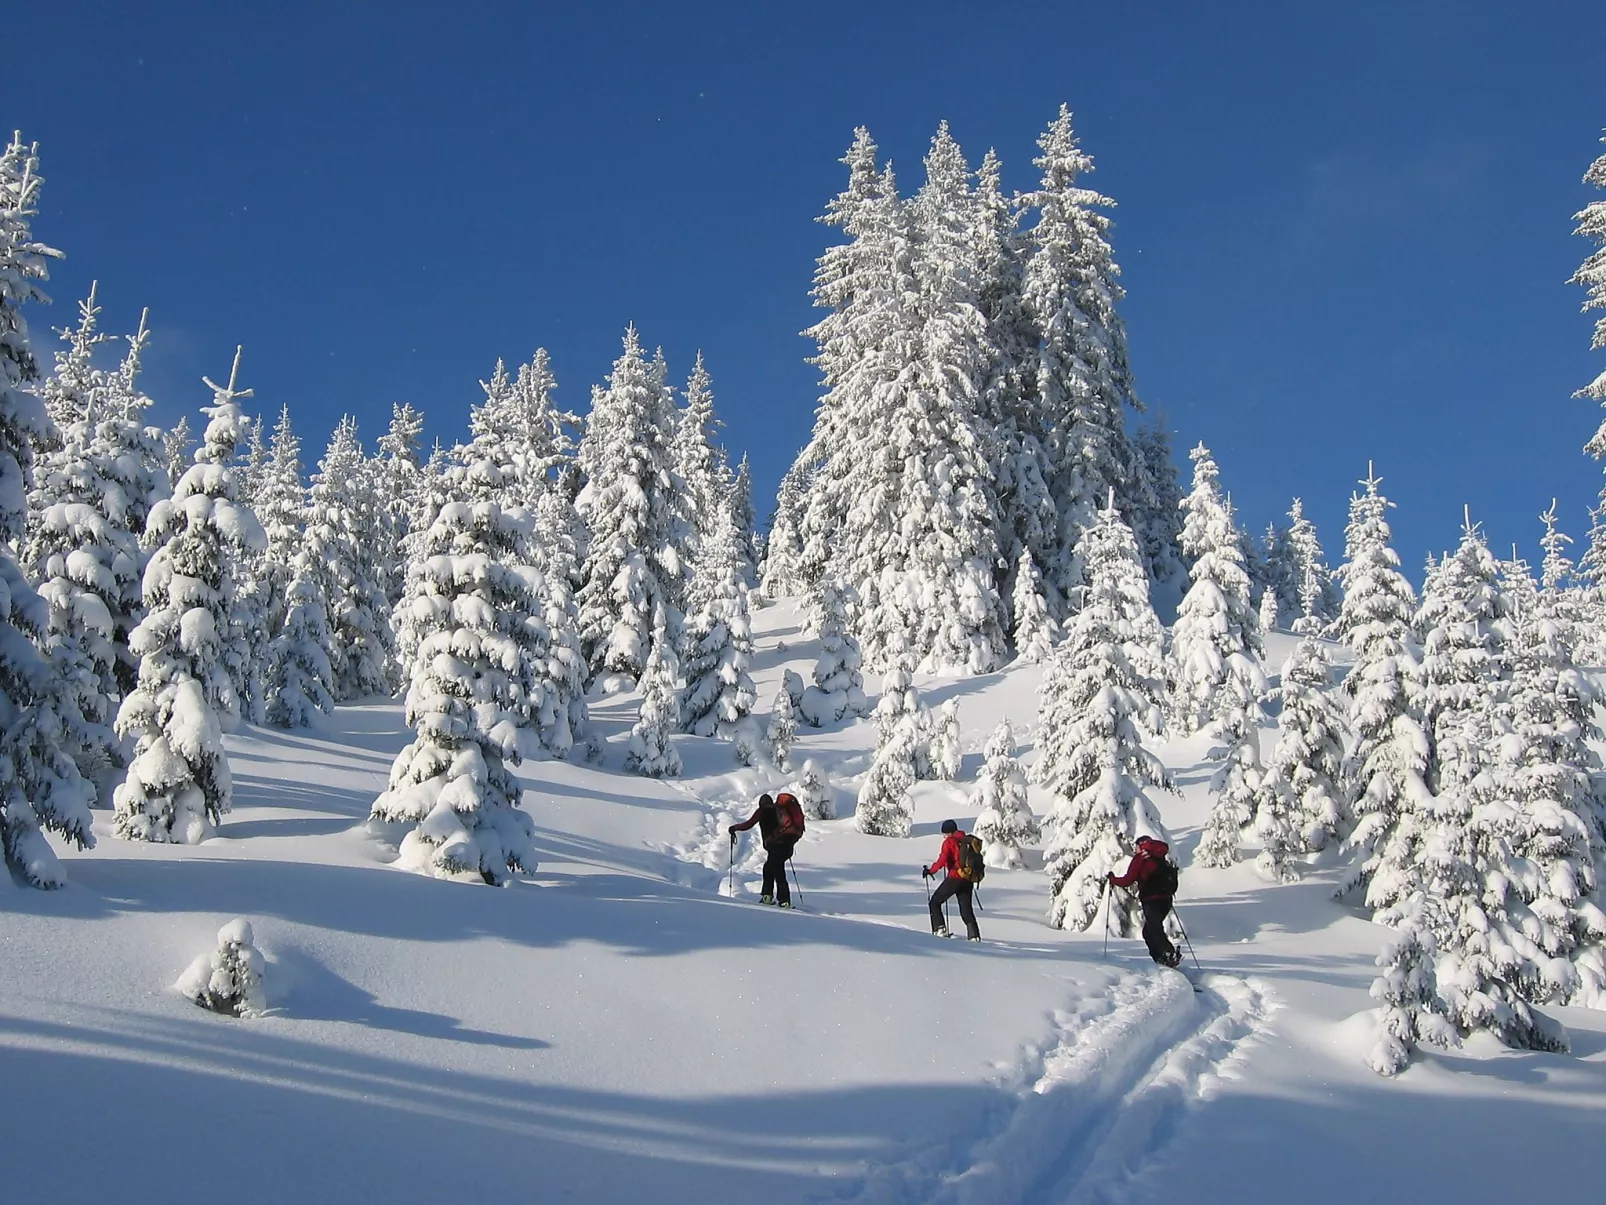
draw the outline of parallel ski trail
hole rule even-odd
[[[905,1161],[872,1169],[854,1200],[862,1205],[1060,1205],[1120,1201],[1135,1167],[1149,1163],[1178,1130],[1187,1106],[1227,1071],[1261,1027],[1268,1009],[1259,987],[1231,976],[1206,976],[1198,994],[1182,975],[1155,973],[1128,975],[1102,996],[1084,1001],[1076,1013],[1057,1018],[1062,1040],[1024,1071],[1016,1105],[998,1114],[987,1132],[972,1139],[933,1147]]]

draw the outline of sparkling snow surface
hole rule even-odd
[[[607,752],[602,768],[545,762],[522,767],[541,863],[534,880],[499,889],[436,881],[402,871],[362,824],[406,735],[398,703],[342,708],[320,733],[244,729],[228,739],[236,790],[218,837],[195,847],[123,843],[97,812],[98,849],[65,857],[71,885],[51,894],[0,883],[0,1116],[8,1201],[158,1203],[542,1201],[684,1203],[847,1201],[894,1203],[1230,1202],[1487,1201],[1578,1195],[1580,1165],[1598,1145],[1606,1090],[1606,1014],[1561,1008],[1572,1056],[1517,1054],[1479,1040],[1455,1055],[1429,1053],[1396,1081],[1381,1081],[1361,1064],[1373,1030],[1367,991],[1385,932],[1330,901],[1331,865],[1288,887],[1260,882],[1247,863],[1219,872],[1188,867],[1207,809],[1203,738],[1163,749],[1187,798],[1156,797],[1184,865],[1182,915],[1205,969],[1201,991],[1148,963],[1139,942],[1054,932],[1043,925],[1049,889],[1035,848],[1025,870],[991,870],[981,891],[983,945],[930,937],[919,865],[935,858],[944,817],[969,825],[982,743],[1004,715],[1030,759],[1039,664],[977,678],[917,680],[925,706],[958,697],[965,755],[960,783],[920,783],[913,840],[870,838],[853,831],[851,807],[875,737],[869,720],[798,731],[792,765],[814,758],[834,786],[838,821],[812,821],[795,859],[803,913],[757,906],[759,858],[744,843],[728,900],[723,813],[745,817],[757,792],[789,780],[734,766],[729,743],[677,736],[686,775],[658,782],[621,771],[634,695],[593,700]],[[266,961],[266,1017],[239,1022],[200,1011],[170,986],[233,916],[249,920]],[[756,612],[758,697],[771,698],[786,667],[807,675],[817,653],[791,603]],[[1289,638],[1271,638],[1267,664],[1282,664]]]

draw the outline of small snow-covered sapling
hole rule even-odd
[[[200,1007],[231,1017],[250,1017],[262,1015],[267,1008],[263,987],[264,959],[255,945],[252,925],[242,918],[236,918],[218,930],[216,950],[198,956],[175,985],[182,994]]]

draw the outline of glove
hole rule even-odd
[[[921,866],[923,878],[929,879],[933,875],[929,867]]]
[[[734,825],[728,827],[727,831],[729,836],[734,839],[737,831]]]

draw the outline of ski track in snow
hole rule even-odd
[[[1099,1205],[1133,1200],[1138,1171],[1157,1164],[1195,1101],[1209,1097],[1217,1080],[1230,1077],[1272,1009],[1261,983],[1225,975],[1204,976],[1199,993],[1182,974],[1127,974],[1105,993],[1082,1001],[1076,1011],[1056,1015],[1059,1043],[1030,1057],[1008,1079],[1018,1099],[995,1114],[982,1134],[935,1144],[904,1161],[873,1168],[850,1201],[858,1205]]]

